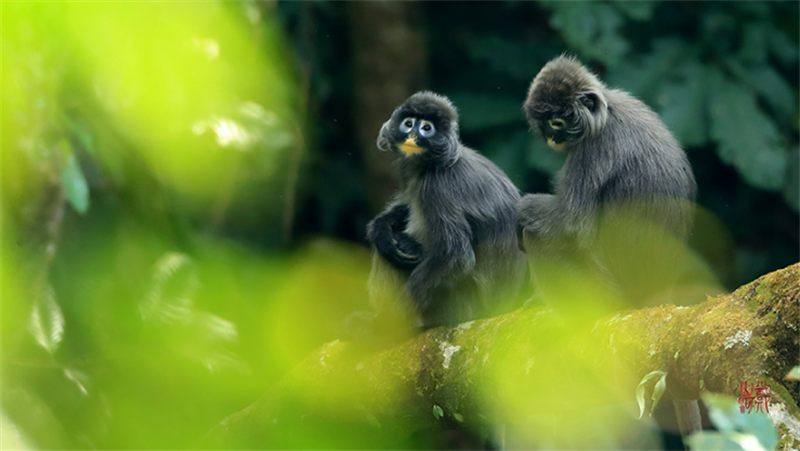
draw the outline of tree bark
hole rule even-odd
[[[610,403],[632,401],[641,377],[655,370],[667,373],[665,399],[697,399],[702,390],[738,396],[741,382],[767,381],[772,387],[774,408],[798,419],[795,385],[783,378],[800,360],[800,302],[800,263],[764,276],[726,295],[721,295],[691,307],[663,306],[631,311],[583,324],[550,308],[523,308],[505,315],[448,328],[432,329],[390,349],[368,351],[338,340],[322,346],[289,373],[268,394],[243,411],[225,420],[212,434],[213,442],[228,447],[304,447],[308,446],[377,447],[422,428],[447,426],[476,427],[515,420],[534,414],[554,415]],[[332,431],[342,432],[341,441],[321,441],[336,435]],[[297,436],[309,440],[298,443]]]
[[[367,2],[360,1],[347,3],[352,40],[355,93],[354,103],[356,134],[360,152],[367,173],[367,186],[373,187],[369,194],[370,207],[376,212],[382,210],[386,202],[397,189],[397,176],[391,164],[394,156],[377,150],[375,143],[380,126],[390,117],[393,110],[412,94],[423,87],[426,76],[427,54],[425,42],[423,5],[417,2],[394,1],[384,2]]]

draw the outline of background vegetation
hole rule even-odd
[[[520,110],[529,82],[547,60],[566,51],[579,57],[611,85],[632,92],[657,110],[686,149],[698,180],[700,213],[692,244],[708,273],[729,289],[798,260],[798,205],[800,201],[798,149],[798,2],[521,2],[341,3],[244,1],[211,3],[2,3],[2,242],[2,445],[77,448],[189,448],[220,419],[248,405],[312,349],[337,336],[341,318],[366,305],[364,285],[369,262],[363,236],[366,222],[379,211],[394,187],[391,168],[372,145],[379,127],[399,102],[419,88],[447,94],[460,109],[463,142],[495,160],[524,192],[545,191],[563,160],[530,134]]]

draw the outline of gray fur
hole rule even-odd
[[[385,211],[368,225],[368,237],[375,251],[369,286],[372,300],[379,312],[396,310],[397,306],[382,305],[385,294],[399,279],[404,281],[400,303],[410,303],[424,327],[457,323],[493,314],[508,307],[499,304],[514,299],[524,276],[526,256],[517,248],[515,207],[520,197],[518,190],[501,170],[487,159],[459,142],[456,112],[447,98],[428,92],[422,92],[414,95],[395,110],[390,120],[383,125],[377,141],[379,149],[403,154],[397,161],[402,187]],[[387,266],[375,246],[392,242],[385,237],[391,228],[386,225],[385,218],[407,208],[409,212],[404,232],[422,246],[419,264],[409,272]],[[405,154],[397,148],[409,135],[398,130],[400,123],[406,116],[430,120],[436,126],[436,134],[428,139],[419,139],[418,144],[425,150],[411,154]]]
[[[665,289],[676,278],[680,245],[690,234],[696,185],[686,154],[657,115],[645,104],[624,91],[608,88],[595,76],[574,59],[562,56],[547,63],[534,80],[523,108],[533,130],[562,146],[568,157],[556,180],[555,194],[531,194],[524,196],[516,207],[525,245],[530,257],[534,283],[540,287],[549,283],[540,276],[552,263],[587,266],[605,283],[637,303]],[[553,118],[563,118],[567,126],[557,130],[548,125]]]

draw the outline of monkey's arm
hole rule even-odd
[[[423,250],[421,245],[415,240],[403,232],[409,220],[409,208],[406,204],[398,203],[391,206],[371,221],[367,227],[367,238],[381,256],[394,267],[401,270],[411,270],[419,263]]]
[[[451,204],[441,205],[437,202],[436,206],[432,204],[423,205],[423,213],[426,219],[426,238],[430,244],[420,263],[411,274],[406,284],[406,291],[414,301],[418,308],[423,313],[433,300],[435,289],[470,273],[475,265],[475,256],[472,246],[472,232],[468,222],[461,212]]]
[[[551,194],[527,194],[521,198],[517,205],[518,231],[520,239],[523,230],[531,234],[533,237],[540,238],[549,234],[550,230],[553,226],[553,221],[556,216],[557,202],[556,196]]]
[[[592,195],[576,196],[572,199],[566,199],[562,196],[547,194],[527,194],[517,203],[518,231],[518,238],[522,241],[525,235],[529,239],[541,241],[552,241],[557,240],[562,244],[571,243],[579,248],[585,249],[589,247],[593,238],[596,210],[596,205],[591,201]]]

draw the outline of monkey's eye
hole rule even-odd
[[[548,123],[553,130],[558,130],[562,129],[565,125],[565,121],[563,119],[559,118],[555,118],[548,120]]]
[[[413,118],[404,118],[399,127],[399,130],[404,133],[409,133],[412,129],[417,119]]]
[[[420,136],[427,138],[432,137],[435,132],[435,128],[433,124],[431,122],[422,120],[420,130]]]

